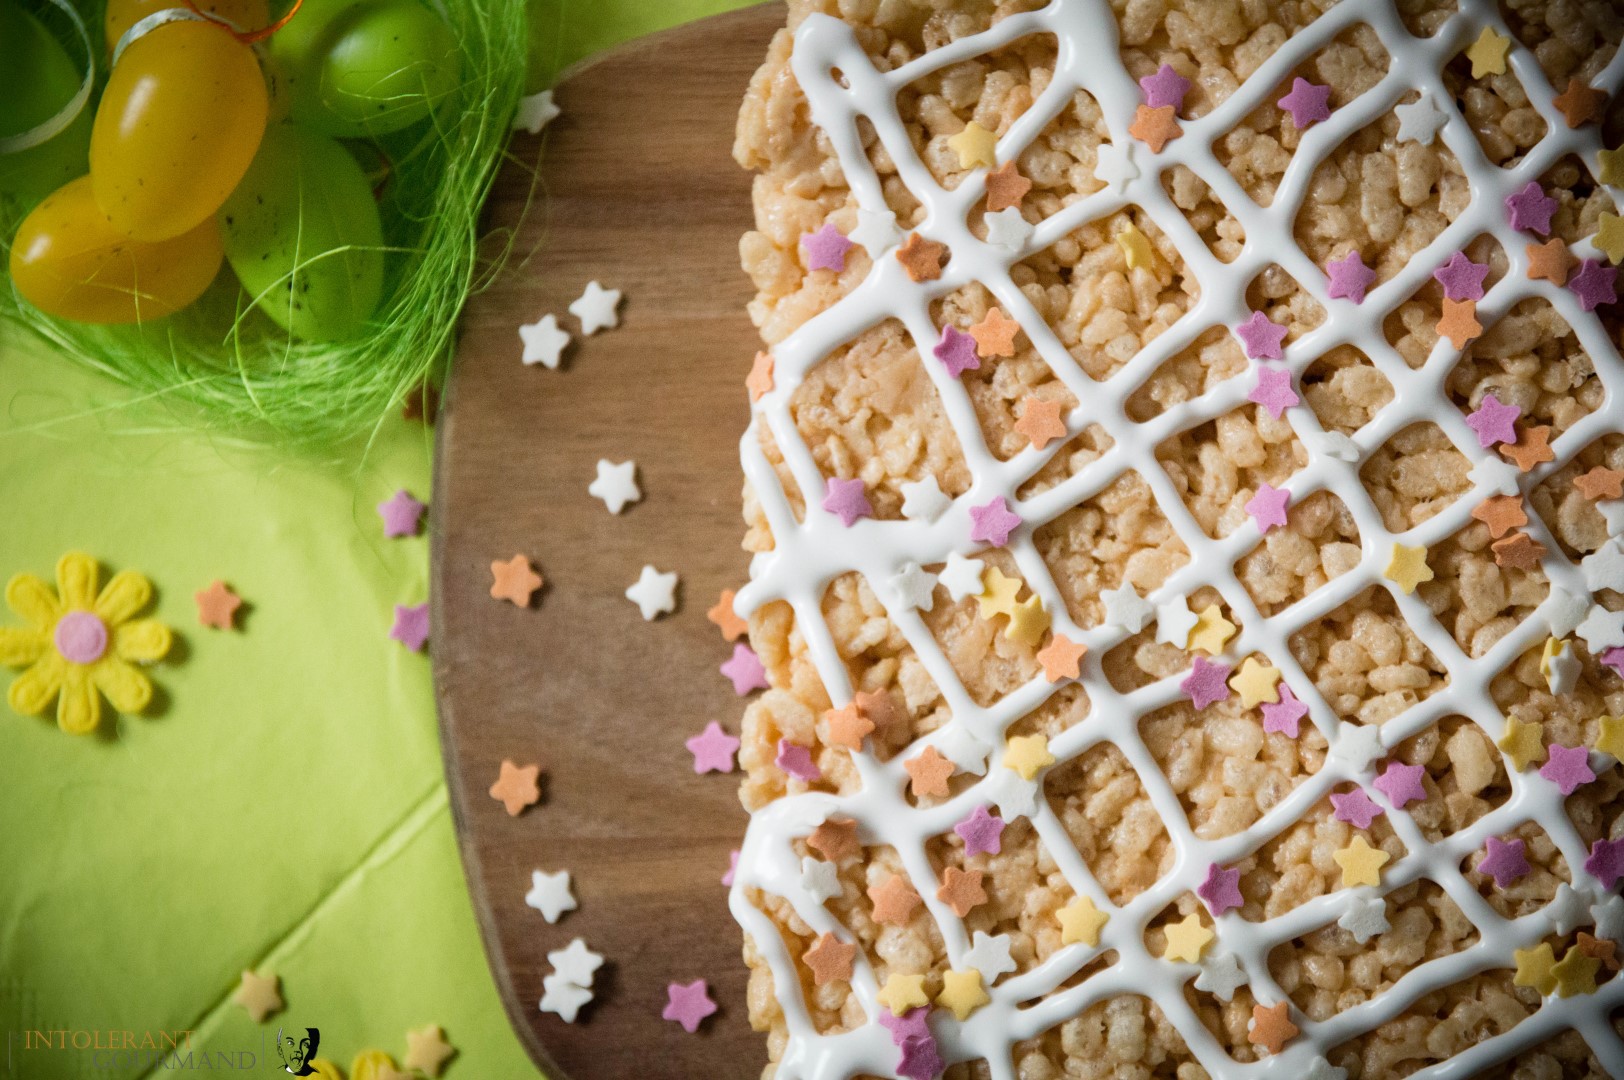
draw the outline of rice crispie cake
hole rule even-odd
[[[767,1037],[763,1077],[1131,1078],[1496,1076],[1526,1080],[1624,1075],[1624,898],[1624,421],[1615,263],[1624,258],[1624,109],[1615,108],[1624,10],[1601,0],[794,0],[739,114],[735,158],[754,173],[755,227],[740,244],[763,344],[747,381],[754,419],[741,445],[750,581],[735,602],[771,684],[742,718],[742,800],[752,815],[729,902],[743,928],[751,1023]]]

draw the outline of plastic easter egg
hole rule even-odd
[[[253,50],[216,24],[188,19],[164,25],[130,43],[113,68],[96,114],[90,148],[90,170],[97,202],[114,226],[132,238],[154,242],[188,232],[213,215],[242,178],[257,150],[266,125],[268,102],[264,80]]]
[[[6,87],[0,94],[0,139],[21,134],[52,118],[72,100],[82,84],[83,68],[43,24],[9,0],[0,0],[0,72],[5,73]],[[0,191],[30,199],[45,195],[85,172],[91,125],[91,112],[87,107],[62,131],[40,145],[13,153],[0,153]]]
[[[220,210],[219,219],[227,257],[239,279],[262,312],[297,337],[311,342],[351,339],[363,330],[382,297],[384,271],[380,214],[366,176],[351,154],[330,137],[291,125],[278,125],[267,130],[261,149],[239,187]]]
[[[187,6],[177,0],[108,0],[104,21],[104,38],[110,54],[127,30],[142,19],[159,11]],[[265,26],[270,18],[266,0],[194,0],[194,6],[198,12],[223,18],[242,31],[253,31]]]
[[[43,200],[22,222],[14,239],[8,266],[16,289],[37,308],[56,317],[86,323],[127,323],[149,321],[180,311],[199,297],[215,277],[222,261],[221,239],[213,218],[176,238],[150,243],[131,240],[109,223],[97,206],[89,176],[76,179]]]
[[[271,56],[291,98],[290,117],[302,124],[339,137],[376,136],[396,131],[426,118],[458,84],[461,52],[444,18],[417,0],[307,0],[304,8],[270,42]]]

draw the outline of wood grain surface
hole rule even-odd
[[[744,307],[752,291],[738,264],[738,238],[750,225],[749,177],[729,157],[736,114],[749,79],[785,13],[771,3],[638,40],[567,74],[556,90],[563,114],[538,138],[520,134],[488,208],[491,228],[518,228],[514,256],[497,281],[469,305],[440,423],[432,513],[433,658],[446,769],[464,865],[492,971],[513,1024],[539,1065],[555,1080],[642,1077],[754,1077],[765,1063],[765,1041],[747,1026],[741,940],[719,880],[746,824],[733,776],[695,776],[683,741],[714,718],[736,734],[742,704],[717,670],[731,650],[704,614],[722,590],[745,580],[737,444],[749,416],[742,382],[758,343]],[[578,1025],[538,1011],[548,953],[578,936],[608,958]],[[577,336],[560,371],[521,365],[517,327],[550,311]],[[645,498],[616,518],[586,492],[599,458],[635,459]],[[486,793],[504,758],[544,766],[543,801],[514,818]],[[668,982],[707,978],[721,1009],[693,1036],[661,1017]],[[681,573],[678,611],[649,624],[623,595],[645,563]],[[591,279],[625,292],[621,327],[582,339],[567,306]],[[491,561],[528,554],[547,581],[530,610],[490,598]],[[532,869],[570,870],[579,907],[552,926],[523,902]],[[525,210],[538,168],[537,201]]]

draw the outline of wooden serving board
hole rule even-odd
[[[743,382],[758,342],[744,309],[752,291],[738,264],[738,238],[751,225],[750,177],[730,159],[737,108],[785,11],[769,3],[638,40],[571,71],[555,90],[563,114],[538,138],[519,133],[488,207],[491,229],[517,228],[513,257],[497,281],[468,305],[439,428],[432,510],[433,659],[446,771],[464,866],[492,971],[515,1030],[552,1080],[660,1076],[718,1078],[759,1076],[766,1045],[747,1025],[740,933],[728,913],[722,876],[746,826],[734,776],[694,775],[684,740],[714,718],[736,734],[742,704],[717,669],[732,650],[705,614],[722,589],[745,581],[737,443],[749,417]],[[607,957],[592,1003],[574,1026],[538,1009],[549,952],[578,936]],[[577,336],[560,371],[522,365],[517,327],[552,311]],[[587,492],[598,458],[636,459],[644,499],[616,517]],[[621,327],[582,340],[567,306],[591,279],[625,292]],[[707,978],[721,1009],[693,1036],[661,1017],[668,982]],[[504,758],[544,766],[543,800],[514,819],[487,792]],[[678,611],[648,624],[623,594],[645,563],[681,573]],[[547,581],[531,610],[491,599],[491,561],[528,554]],[[570,870],[579,907],[552,926],[523,902],[532,870]]]

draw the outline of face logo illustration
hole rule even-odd
[[[317,1055],[320,1038],[319,1030],[315,1028],[304,1028],[306,1034],[301,1037],[291,1034],[286,1034],[279,1028],[277,1038],[277,1051],[286,1072],[294,1076],[309,1076],[315,1073],[310,1063]]]

